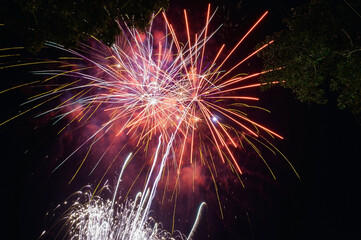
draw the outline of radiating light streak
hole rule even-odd
[[[59,58],[52,63],[59,63],[59,69],[38,71],[33,72],[48,77],[41,82],[51,89],[30,98],[25,104],[33,104],[38,101],[42,102],[26,111],[40,107],[45,102],[62,97],[61,104],[45,111],[41,114],[56,113],[55,124],[68,117],[72,119],[59,133],[75,124],[83,126],[102,115],[102,122],[98,128],[67,157],[56,166],[55,171],[60,167],[78,151],[90,144],[95,144],[103,137],[115,132],[114,137],[123,137],[125,141],[134,140],[132,147],[147,148],[154,143],[158,136],[162,135],[165,145],[170,144],[172,151],[177,153],[172,157],[177,177],[181,172],[182,167],[196,164],[195,161],[200,159],[199,163],[204,163],[206,158],[212,158],[213,164],[218,161],[210,153],[218,155],[219,162],[225,164],[229,158],[238,174],[242,174],[242,160],[238,158],[236,149],[243,146],[242,140],[239,136],[252,136],[249,141],[254,141],[252,147],[256,153],[260,153],[257,146],[264,146],[272,152],[279,152],[263,137],[269,135],[282,139],[281,135],[254,120],[248,118],[241,108],[249,105],[235,105],[234,101],[258,101],[257,97],[239,93],[252,88],[257,88],[263,84],[253,81],[260,75],[267,73],[267,71],[253,73],[248,75],[232,74],[244,63],[268,45],[266,44],[237,61],[233,60],[235,52],[266,16],[267,11],[257,20],[230,51],[225,53],[225,43],[220,47],[213,58],[206,45],[219,29],[210,32],[209,26],[214,15],[209,4],[204,28],[196,33],[185,9],[183,13],[186,32],[184,37],[176,31],[164,11],[160,17],[164,24],[163,36],[154,37],[153,21],[148,30],[141,32],[120,22],[117,23],[123,33],[110,48],[94,38],[91,46],[80,44],[79,50],[66,49],[59,44],[48,42],[47,45],[65,52],[68,56]],[[223,67],[231,58],[235,64],[227,68]],[[203,145],[213,151],[198,151]],[[164,148],[161,155],[168,156]],[[88,148],[87,154],[91,154],[92,149]],[[102,158],[94,166],[92,173]],[[253,108],[263,109],[257,106]]]
[[[198,210],[197,214],[196,219],[194,222],[193,226],[187,238],[187,240],[189,240],[193,239],[193,235],[194,235],[196,229],[197,229],[201,216],[203,209],[208,205],[204,202],[202,202],[199,207]]]
[[[175,235],[164,230],[160,228],[161,224],[154,221],[150,216],[150,209],[157,187],[159,180],[164,168],[167,155],[164,155],[159,169],[155,176],[156,178],[150,187],[148,181],[141,192],[137,194],[134,200],[128,199],[122,204],[118,203],[116,200],[120,183],[124,172],[131,158],[132,154],[131,152],[125,160],[122,166],[117,182],[112,201],[104,199],[98,195],[91,194],[90,191],[75,193],[78,197],[70,207],[69,207],[52,228],[56,229],[57,225],[64,222],[59,231],[56,235],[55,239],[99,240],[121,240],[125,239],[138,240],[142,240],[191,239],[200,220],[201,212],[205,205],[205,202],[200,205],[195,221],[188,237],[180,233]],[[160,136],[157,149],[155,155],[148,180],[154,176],[153,175],[162,142],[162,136]],[[47,237],[47,231],[44,231],[38,239],[43,239]],[[166,154],[168,154],[172,144],[173,140],[168,144]],[[172,135],[176,136],[176,132]]]

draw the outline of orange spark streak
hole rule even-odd
[[[207,102],[204,103],[210,106],[210,107],[226,116],[227,117],[232,120],[243,128],[245,129],[252,134],[257,137],[258,137],[258,135],[250,129],[235,119],[228,115],[218,109],[217,108],[217,107],[222,109],[224,109],[220,107],[211,103]]]
[[[248,56],[242,60],[237,64],[225,73],[221,78],[217,79],[218,82],[220,80],[227,75],[240,65],[253,56],[266,47],[272,43],[274,42],[272,41],[267,44],[263,45],[263,46],[256,50]]]
[[[210,10],[210,6],[212,5],[208,4],[207,14],[206,23],[205,30],[204,41],[202,51],[201,59],[200,63],[199,74],[202,70],[202,65],[204,56],[205,46],[206,40],[208,29],[209,22]],[[201,86],[201,83],[200,84]]]
[[[222,67],[223,65],[233,53],[238,47],[246,38],[253,30],[262,20],[268,13],[268,11],[266,11],[258,20],[250,29],[236,45],[227,56],[223,61],[218,67],[218,69]]]
[[[184,13],[186,28],[188,40],[189,49],[191,58],[191,66],[194,66],[193,62],[192,51],[191,42],[190,33],[188,21],[187,13],[185,9],[184,8]]]
[[[211,124],[211,125],[214,129],[217,134],[218,134],[219,138],[219,139],[223,145],[227,150],[233,161],[236,167],[240,174],[242,174],[242,171],[239,166],[231,151],[230,150],[218,131],[215,126],[210,119],[210,115],[210,111],[207,109],[204,110],[207,112],[209,112],[209,114],[207,114],[209,118],[209,119],[207,119]]]
[[[258,101],[260,99],[255,97],[239,96],[224,96],[218,97],[204,96],[204,98],[219,99],[237,99],[252,100]]]
[[[281,139],[283,139],[283,137],[267,128],[253,121],[248,118],[236,113],[222,107],[215,105],[211,103],[206,103],[210,105],[210,106],[214,106],[212,108],[216,110],[217,108],[222,110],[228,112],[253,124],[259,127],[269,133],[270,133],[275,136]],[[223,111],[222,115],[223,114],[233,120],[234,119],[229,116],[230,115],[226,115]],[[236,122],[238,122],[237,120]]]

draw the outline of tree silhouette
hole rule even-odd
[[[361,113],[361,28],[360,1],[354,0],[343,1],[339,0],[330,2],[326,0],[314,0],[303,6],[293,9],[293,16],[285,21],[287,25],[287,29],[275,33],[267,38],[265,42],[276,41],[258,55],[263,59],[265,70],[274,70],[262,76],[261,81],[267,83],[266,87],[271,86],[272,82],[279,81],[281,86],[292,89],[299,100],[308,102],[325,103],[330,100],[336,100],[339,109],[349,108],[355,114]]]
[[[115,20],[119,19],[124,20],[127,24],[141,29],[147,26],[151,18],[152,14],[157,12],[162,8],[166,8],[169,0],[67,0],[2,0],[0,4],[0,21],[8,31],[15,33],[18,37],[23,39],[25,45],[36,53],[43,45],[46,40],[52,41],[70,47],[74,46],[78,41],[88,39],[91,35],[110,45],[114,40],[115,35],[119,34],[120,30]]]

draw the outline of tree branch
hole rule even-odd
[[[353,42],[351,38],[347,32],[343,29],[340,30],[347,36],[350,41],[350,44],[352,48],[353,46]]]
[[[357,14],[361,19],[361,16],[349,3],[345,0],[343,1]]]

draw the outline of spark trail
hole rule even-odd
[[[150,217],[150,209],[155,192],[159,181],[154,181],[151,187],[145,186],[143,192],[139,192],[136,196],[134,200],[127,199],[122,204],[115,201],[123,172],[127,165],[132,154],[129,154],[122,167],[113,196],[113,201],[105,200],[98,195],[94,196],[90,191],[80,191],[74,194],[77,198],[74,202],[66,211],[49,232],[54,232],[54,229],[59,228],[59,224],[63,224],[56,233],[55,239],[99,240],[107,239],[110,240],[143,240],[147,239],[152,240],[181,239],[179,240],[191,239],[200,218],[201,210],[205,205],[205,203],[201,204],[193,227],[188,237],[179,232],[171,233],[161,228],[161,223],[157,223],[154,219]],[[162,140],[160,135],[157,149],[155,154],[154,163],[157,161],[157,157],[160,151]],[[44,231],[39,239],[45,239],[49,237],[55,237],[49,235],[47,231]],[[156,178],[160,178],[163,168],[161,167],[158,171]],[[161,165],[164,167],[164,162],[167,158],[163,156]],[[152,165],[152,174],[156,165]]]

